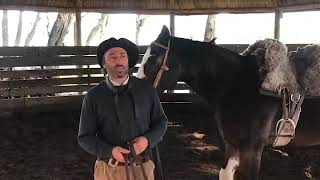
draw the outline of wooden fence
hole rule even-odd
[[[40,108],[45,106],[65,108],[70,108],[72,107],[79,108],[83,97],[87,90],[99,83],[104,79],[96,59],[96,47],[0,47],[0,111],[6,111],[17,110],[27,108]],[[174,89],[160,95],[161,102],[192,102],[201,101],[203,100],[191,91],[185,83],[179,82]],[[242,52],[249,45],[222,45],[227,48],[237,52]],[[143,55],[146,50],[146,46],[139,47],[141,61]],[[289,49],[294,50],[305,45],[288,45]],[[188,90],[183,93],[175,93],[175,90]],[[138,70],[136,65],[134,71]]]

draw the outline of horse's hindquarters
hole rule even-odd
[[[290,142],[289,146],[307,146],[320,145],[320,98],[318,99],[305,99],[303,104],[301,113],[299,121],[297,125],[296,132],[296,134],[292,141]]]

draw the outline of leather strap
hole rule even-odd
[[[152,42],[152,44],[156,45],[166,50],[164,58],[162,62],[162,65],[165,66],[166,66],[167,62],[166,64],[168,56],[170,47],[170,40],[168,41],[168,45],[167,47],[163,45],[156,42]],[[154,81],[153,86],[154,87],[156,88],[157,87],[162,76],[162,74],[164,70],[163,68],[162,70],[161,66],[158,72]]]
[[[304,99],[304,95],[297,94],[299,93],[289,95],[289,93],[287,89],[286,88],[282,88],[280,94],[281,92],[282,98],[282,118],[277,122],[276,127],[276,139],[274,140],[273,147],[280,146],[284,146],[286,145],[294,138],[295,134],[295,130],[298,123],[301,111],[301,107]]]
[[[133,178],[133,180],[138,180],[134,169],[134,163],[138,166],[142,167],[141,168],[142,173],[144,178],[144,180],[148,180],[145,168],[143,163],[142,158],[140,155],[137,155],[134,149],[133,143],[132,142],[128,143],[128,148],[130,152],[128,155],[125,155],[125,161],[126,179],[129,180],[130,180],[129,168],[129,166],[132,172]],[[129,165],[130,162],[130,166]]]
[[[137,163],[139,163],[136,165],[140,166],[145,180],[148,180],[147,177],[146,173],[142,160],[141,156],[137,155],[136,153],[132,142],[130,142],[129,145],[129,150],[132,154],[133,156],[133,160]]]

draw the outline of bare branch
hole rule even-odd
[[[25,46],[29,46],[34,36],[38,25],[40,20],[41,20],[41,17],[39,12],[38,12],[34,23],[32,28],[30,32],[29,32],[25,41]]]
[[[21,38],[22,28],[23,23],[22,19],[23,11],[20,11],[19,14],[19,19],[17,31],[15,42],[14,46],[19,46]]]
[[[139,43],[139,39],[140,31],[141,28],[144,24],[149,16],[147,16],[137,15],[136,18],[136,36],[135,43],[137,44]]]
[[[55,22],[50,33],[48,41],[48,46],[61,46],[63,43],[64,39],[66,35],[69,31],[69,29],[72,23],[74,18],[74,14],[72,13],[59,13]]]
[[[205,32],[204,37],[204,41],[206,42],[210,42],[215,36],[215,22],[216,16],[214,15],[208,15],[207,21],[206,24]]]
[[[109,15],[107,14],[101,14],[101,18],[99,19],[98,23],[91,31],[86,41],[86,46],[89,46],[91,41],[92,41],[92,40],[96,35],[99,31],[99,29],[102,33],[103,32],[105,28],[106,28],[108,23],[108,19]]]

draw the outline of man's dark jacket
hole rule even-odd
[[[115,146],[125,146],[126,142],[131,141],[138,136],[145,136],[148,140],[151,147],[160,142],[167,128],[167,118],[164,113],[155,89],[146,80],[142,80],[135,77],[131,76],[127,85],[120,88],[110,88],[110,82],[109,84],[105,81],[88,91],[87,95],[84,98],[81,113],[78,136],[78,141],[81,147],[89,153],[94,155],[99,159],[105,159],[111,157],[112,148]]]

